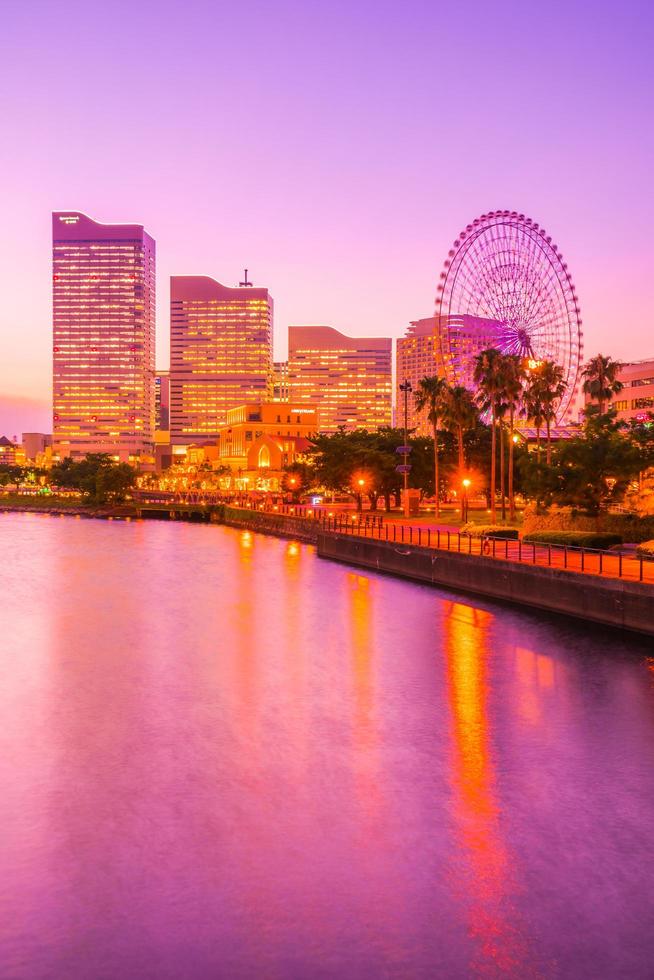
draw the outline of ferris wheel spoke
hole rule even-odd
[[[515,213],[496,212],[483,216],[461,234],[446,265],[440,307],[439,335],[441,351],[446,353],[455,378],[471,386],[475,355],[484,346],[496,346],[505,352],[554,360],[563,367],[570,390],[561,400],[560,413],[564,413],[571,399],[578,372],[582,346],[577,303],[569,275],[556,248],[540,229],[528,219]]]

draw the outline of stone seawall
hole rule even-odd
[[[319,525],[303,519],[266,512],[251,511],[224,506],[217,520],[225,526],[294,539],[307,543],[317,544]]]
[[[654,636],[654,590],[651,585],[617,579],[603,578],[541,566],[521,565],[507,561],[422,548],[321,532],[318,536],[317,553],[321,557],[400,576],[417,581],[512,602]]]

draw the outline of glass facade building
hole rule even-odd
[[[321,432],[332,432],[342,425],[347,429],[373,429],[392,424],[392,342],[391,338],[349,337],[328,326],[290,326],[289,331],[288,390],[294,403],[315,405],[318,409],[319,427]]]
[[[171,442],[174,447],[214,440],[230,409],[254,401],[266,401],[272,397],[273,373],[272,347],[273,341],[273,301],[267,289],[249,286],[238,288],[226,287],[209,277],[171,276],[171,333],[170,420]]]
[[[53,217],[53,447],[56,456],[81,456],[91,452],[105,452],[125,461],[151,455],[155,420],[154,387],[155,351],[155,242],[140,225],[103,225],[78,212],[54,212]]]

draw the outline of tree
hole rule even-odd
[[[515,517],[514,476],[514,431],[515,413],[519,409],[523,394],[523,383],[525,379],[525,372],[522,358],[517,355],[504,355],[502,371],[504,381],[503,402],[507,407],[509,414],[509,463],[508,480],[509,514],[512,521]],[[505,517],[503,496],[503,507],[502,516]]]
[[[615,418],[615,414],[598,414],[587,418],[582,436],[564,442],[557,449],[555,462],[558,468],[558,487],[553,496],[557,502],[582,507],[592,514],[597,514],[602,507],[622,494],[630,482],[638,476],[643,462],[641,447],[626,431],[626,425]]]
[[[0,464],[0,487],[9,484],[18,484],[24,480],[27,471],[20,466],[7,464]]]
[[[537,370],[540,398],[542,412],[546,427],[546,435],[547,445],[546,458],[547,466],[551,465],[551,425],[556,419],[557,410],[561,400],[567,388],[563,367],[550,360],[545,360]]]
[[[605,413],[606,403],[611,401],[614,395],[622,390],[623,384],[617,377],[623,363],[614,360],[609,356],[598,354],[589,360],[582,370],[583,384],[583,392],[589,396],[592,400],[597,402],[600,416]]]
[[[434,455],[435,510],[436,517],[440,515],[439,494],[439,462],[438,433],[439,423],[442,413],[443,400],[448,388],[446,380],[436,375],[420,379],[415,394],[415,401],[416,409],[420,412],[426,411],[427,417],[433,429]]]
[[[99,504],[123,500],[136,481],[136,470],[127,463],[117,463],[107,454],[87,454],[85,458],[78,461],[68,457],[51,468],[50,479],[52,485],[77,490],[92,501]]]
[[[459,490],[465,469],[465,457],[464,434],[474,428],[478,423],[479,413],[471,393],[465,386],[457,385],[447,389],[444,394],[441,403],[442,421],[444,428],[455,436],[457,444],[458,456],[458,471],[457,482]],[[461,502],[462,520],[464,506],[463,495],[461,495]]]
[[[491,420],[491,459],[490,492],[491,521],[496,522],[496,459],[497,421],[501,411],[504,382],[502,371],[503,363],[503,355],[497,348],[490,348],[483,351],[475,358],[474,381],[478,387],[477,402],[482,412],[490,412]]]

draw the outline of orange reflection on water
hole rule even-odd
[[[457,814],[464,851],[469,861],[468,875],[462,876],[463,899],[469,904],[469,932],[478,945],[478,955],[471,967],[474,973],[502,976],[534,976],[534,971],[527,959],[527,945],[512,908],[511,894],[514,890],[510,878],[509,854],[503,838],[495,774],[492,760],[488,715],[488,658],[490,653],[488,634],[493,618],[491,613],[453,601],[448,610],[444,622],[448,699],[451,714],[453,745],[453,782],[457,798]]]
[[[354,702],[353,729],[353,741],[355,749],[355,772],[357,780],[357,789],[366,812],[370,813],[371,805],[379,803],[378,757],[378,733],[375,727],[372,675],[374,640],[372,633],[372,591],[374,584],[365,576],[349,572],[345,579],[348,597],[348,618],[350,625],[352,674]]]

